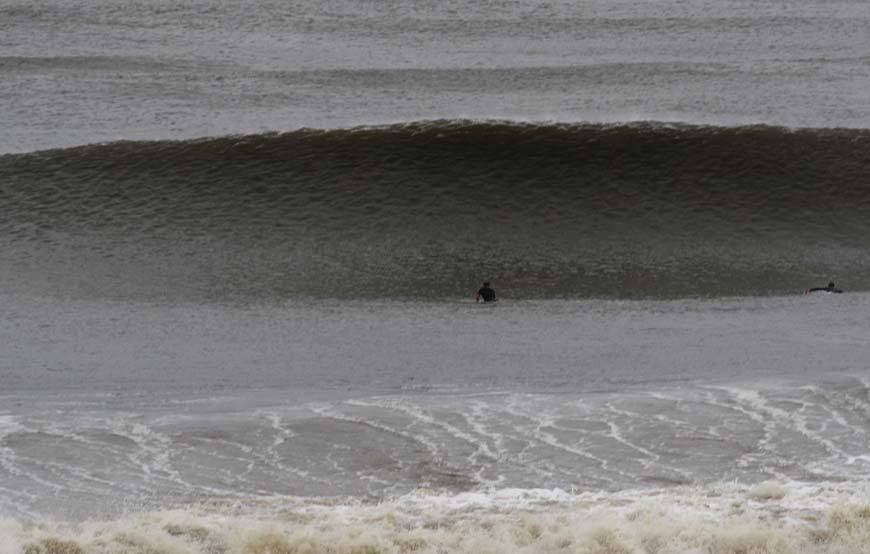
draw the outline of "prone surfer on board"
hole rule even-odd
[[[490,281],[485,281],[482,286],[477,292],[476,296],[476,300],[478,303],[483,299],[484,303],[493,302],[497,301],[496,295],[494,290],[491,286]]]
[[[818,287],[807,289],[804,294],[815,292],[843,293],[844,292],[836,287],[834,282],[829,282],[827,287]]]

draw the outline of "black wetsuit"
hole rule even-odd
[[[840,293],[844,292],[840,289],[831,287],[815,287],[817,288],[812,288],[807,291],[808,292],[812,292],[823,291],[833,293]]]
[[[491,302],[496,301],[496,295],[494,289],[487,287],[481,287],[478,292],[478,296],[482,298],[484,302]]]

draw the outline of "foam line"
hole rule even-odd
[[[743,552],[807,554],[862,554],[870,537],[866,483],[826,483],[809,486],[768,483],[766,496],[760,488],[718,483],[705,488],[682,487],[642,491],[572,494],[557,490],[507,489],[449,495],[415,493],[378,503],[265,499],[243,505],[207,505],[122,515],[112,519],[94,519],[82,522],[44,521],[35,526],[14,518],[0,519],[0,554],[17,554],[23,551],[127,553],[131,551],[200,554],[207,551],[234,554],[319,551],[347,554],[363,552],[477,553],[484,552],[553,554],[567,552],[683,554],[687,552]]]

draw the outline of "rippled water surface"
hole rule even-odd
[[[868,543],[868,370],[870,119],[869,9],[860,1],[510,2],[253,2],[0,0],[0,536],[0,554],[577,553],[860,553]],[[492,279],[501,302],[477,306],[471,297],[483,279]],[[800,294],[834,279],[845,294]]]

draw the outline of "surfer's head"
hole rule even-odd
[[[828,288],[835,288],[835,283],[833,282],[829,282],[828,284]]]
[[[489,281],[484,281],[483,284],[484,287],[489,287],[491,286],[491,282]]]

